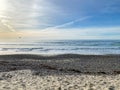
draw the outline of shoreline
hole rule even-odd
[[[19,68],[23,68],[22,65],[23,64],[25,68],[25,66],[24,64],[32,69],[31,67],[33,63],[37,68],[34,69],[39,69],[39,66],[42,66],[44,68],[53,68],[53,70],[66,71],[71,71],[79,73],[90,74],[94,73],[99,74],[120,74],[120,55],[88,55],[72,54],[68,54],[52,55],[44,55],[22,54],[12,54],[10,55],[0,55],[0,66],[1,68],[1,64],[3,68],[5,65],[9,65],[10,67],[14,67],[14,69],[18,70],[18,68],[15,68],[21,64]],[[7,69],[9,69],[8,67]]]

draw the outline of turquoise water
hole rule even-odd
[[[11,53],[9,54],[14,53],[14,54],[18,53],[22,53],[29,54],[27,53],[38,54],[66,54],[70,53],[77,54],[87,54],[91,55],[94,54],[98,55],[105,54],[120,54],[120,40],[52,40],[48,41],[40,41],[24,42],[18,42],[4,43],[0,43],[0,53]]]

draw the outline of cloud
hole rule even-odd
[[[4,27],[8,28],[9,29],[7,30],[14,31],[13,28],[17,30],[25,28],[25,29],[29,28],[27,29],[34,28],[44,28],[51,25],[50,20],[52,23],[51,18],[51,17],[54,13],[55,16],[58,12],[57,7],[54,7],[54,5],[46,0],[10,0],[12,1],[6,0],[0,0],[0,20]],[[3,21],[8,21],[6,22]]]
[[[61,28],[57,29],[53,29],[41,30],[29,30],[27,31],[25,30],[18,32],[21,33],[21,37],[22,36],[29,39],[29,40],[33,39],[37,40],[44,39],[120,39],[120,27],[108,27],[100,28],[102,27],[98,27],[94,28],[80,28],[64,29],[59,29]]]
[[[120,28],[118,27],[106,27],[106,26],[103,28],[99,27],[95,28],[89,28],[88,26],[92,25],[96,25],[95,22],[99,26],[101,22],[106,22],[103,18],[103,20],[99,18],[101,20],[96,19],[94,15],[100,15],[102,19],[103,15],[103,14],[112,11],[113,14],[119,13],[119,4],[119,0],[110,1],[106,0],[93,0],[89,1],[85,0],[70,0],[72,1],[66,0],[0,0],[0,31],[2,32],[4,31],[11,31],[15,34],[18,33],[18,34],[14,36],[20,35],[26,38],[35,38],[58,39],[111,39],[115,39],[120,38],[119,33],[120,35]],[[84,22],[86,25],[87,23],[86,28],[80,28],[72,27],[71,29],[66,27],[69,27],[75,24],[80,22],[84,26],[82,23],[85,19],[89,21]],[[7,33],[7,35],[3,34],[5,35],[0,34],[0,35],[4,36],[9,35],[8,32]],[[113,24],[117,22],[119,23],[116,19],[113,23]],[[112,22],[110,18],[112,17],[108,17],[109,20]],[[87,19],[91,18],[92,17],[91,21]],[[11,37],[13,34],[10,34]]]
[[[62,24],[55,26],[43,29],[43,30],[47,30],[54,29],[55,30],[56,29],[69,27],[69,26],[74,24],[74,23],[83,21],[91,17],[89,16],[84,16],[86,17],[81,17],[81,18],[70,21],[63,24]]]
[[[13,28],[16,30],[27,29],[41,29],[39,30],[53,26],[55,28],[59,28],[69,26],[72,24],[74,24],[76,22],[82,21],[88,18],[90,17],[84,17],[86,16],[94,16],[95,13],[102,13],[101,11],[107,10],[110,11],[119,11],[119,4],[119,0],[110,1],[106,0],[96,1],[98,0],[93,0],[89,1],[85,0],[71,0],[68,4],[68,0],[30,0],[0,0],[0,20],[4,27],[5,29],[5,27],[13,31],[14,31]],[[80,18],[78,17],[83,17],[83,18],[78,19]],[[7,21],[8,22],[3,22],[3,21]],[[117,7],[116,5],[117,3]]]
[[[94,28],[83,28],[69,29],[65,29],[61,30],[63,29],[59,29],[55,30],[58,32],[58,38],[74,39],[120,39],[120,35],[119,37],[120,33],[120,27],[106,27],[104,28],[98,27]]]
[[[9,22],[4,21],[6,20],[1,20],[2,27],[5,27],[6,29],[11,31],[14,32],[15,30],[9,23]]]
[[[85,20],[91,17],[89,16],[85,16],[87,17],[83,17],[69,22],[65,23],[61,25],[58,25],[52,28],[60,28],[72,25],[77,22],[80,22]]]
[[[9,38],[19,39],[20,36],[22,38],[20,39],[27,40],[25,39],[29,40],[27,41],[32,40],[53,39],[51,40],[56,39],[58,40],[59,39],[63,40],[61,39],[120,39],[120,27],[108,27],[100,28],[102,27],[98,27],[94,28],[78,28],[64,29],[60,28],[43,30],[36,29],[38,30],[33,29],[25,30],[27,29],[13,32],[1,32],[0,35],[0,39],[2,38],[6,38],[11,39]]]

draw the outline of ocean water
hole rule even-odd
[[[7,43],[3,42],[0,42],[0,54],[80,54],[91,55],[95,55],[112,54],[120,54],[120,40],[52,40],[54,41],[51,40],[47,41],[39,41],[23,42],[11,42]]]

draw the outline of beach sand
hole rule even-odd
[[[27,55],[1,55],[0,58],[0,90],[120,90],[120,55],[84,55],[70,54],[46,56],[47,55],[41,56],[43,55],[29,55],[25,54]]]

